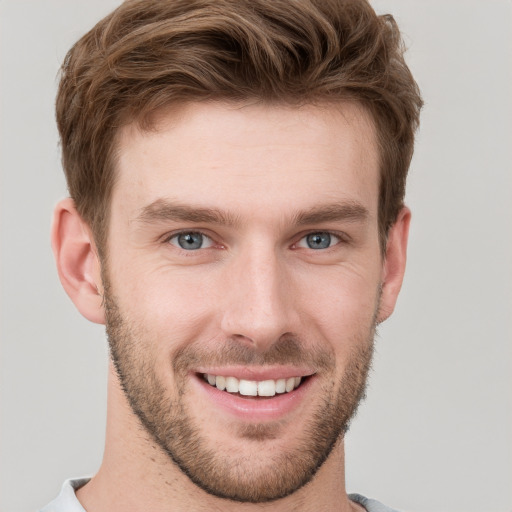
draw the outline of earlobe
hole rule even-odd
[[[382,290],[378,317],[377,321],[380,323],[387,319],[393,312],[402,284],[406,266],[408,235],[411,216],[410,210],[405,206],[399,213],[396,221],[389,230],[385,257],[383,263],[381,283],[382,285]]]
[[[79,215],[72,199],[68,198],[59,202],[55,208],[54,213],[51,236],[52,246],[60,280],[66,292],[82,315],[89,320],[96,323],[104,324],[103,293],[101,278],[101,269],[100,262],[92,235],[89,228]]]

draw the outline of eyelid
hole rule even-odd
[[[337,241],[324,250],[332,248],[342,243],[348,243],[351,241],[351,237],[347,233],[333,230],[323,229],[317,229],[315,230],[309,230],[298,235],[296,239],[297,241],[292,244],[291,248],[300,248],[311,249],[308,247],[303,247],[298,245],[301,241],[305,240],[307,236],[317,233],[327,233],[332,237],[337,239]],[[190,228],[188,229],[180,229],[167,234],[162,239],[162,243],[170,243],[172,239],[182,234],[194,233],[201,234],[202,236],[210,241],[207,247],[201,247],[201,249],[206,249],[216,245],[223,247],[225,246],[217,242],[214,237],[206,232],[208,230]],[[179,249],[184,251],[186,250],[178,246],[180,245],[170,244]]]
[[[292,248],[298,248],[318,251],[331,249],[336,246],[343,243],[347,243],[350,241],[350,237],[346,233],[324,229],[317,229],[315,230],[309,230],[306,232],[301,234],[296,242],[292,246]],[[300,246],[299,243],[305,240],[309,236],[314,234],[329,234],[333,238],[338,239],[328,247],[324,249],[312,249],[305,244]]]
[[[209,242],[206,246],[201,247],[200,249],[196,249],[196,251],[203,249],[207,249],[213,247],[216,243],[212,236],[206,234],[203,230],[199,229],[182,229],[168,234],[163,238],[163,242],[171,245],[177,249],[187,252],[196,252],[192,250],[188,251],[181,247],[180,247],[178,243],[172,243],[172,240],[183,234],[200,234],[203,238],[203,242],[206,238]]]

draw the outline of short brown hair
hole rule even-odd
[[[397,25],[391,15],[377,16],[366,0],[127,0],[79,40],[68,53],[64,61],[56,105],[57,119],[62,145],[63,164],[70,193],[82,218],[90,225],[100,252],[106,241],[110,199],[115,179],[116,135],[122,125],[135,121],[144,129],[150,128],[152,115],[177,102],[209,100],[258,100],[268,102],[300,104],[320,101],[335,102],[347,99],[358,101],[368,109],[376,125],[380,154],[381,175],[379,205],[379,234],[384,248],[387,233],[403,204],[406,180],[422,103],[418,88],[403,58],[404,49]]]

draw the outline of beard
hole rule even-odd
[[[147,329],[123,318],[108,281],[104,275],[104,299],[107,332],[111,356],[120,384],[133,411],[145,430],[175,465],[201,489],[216,497],[250,503],[263,503],[286,497],[310,482],[347,430],[359,404],[365,396],[366,382],[372,359],[377,311],[357,340],[350,340],[350,345],[356,347],[351,354],[341,375],[336,376],[336,361],[332,352],[325,347],[308,345],[295,337],[289,336],[279,340],[265,353],[257,352],[236,340],[228,339],[210,352],[198,343],[182,344],[170,357],[176,391],[172,392],[157,375],[158,356],[152,348],[157,345]],[[245,443],[258,443],[251,455],[229,448],[223,451],[220,443],[210,443],[206,437],[209,427],[193,417],[187,404],[187,380],[195,367],[207,365],[255,365],[290,364],[299,366],[304,363],[322,372],[324,383],[319,393],[322,398],[308,419],[294,446],[283,449],[268,448],[264,443],[279,442],[279,437],[286,438],[286,428],[278,422],[238,425],[235,435]]]

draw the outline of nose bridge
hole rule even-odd
[[[223,314],[222,327],[225,335],[235,337],[242,337],[258,348],[264,350],[277,341],[284,334],[291,332],[292,326],[293,306],[284,264],[275,248],[260,242],[253,244],[238,255],[230,266],[227,290],[228,295]]]

